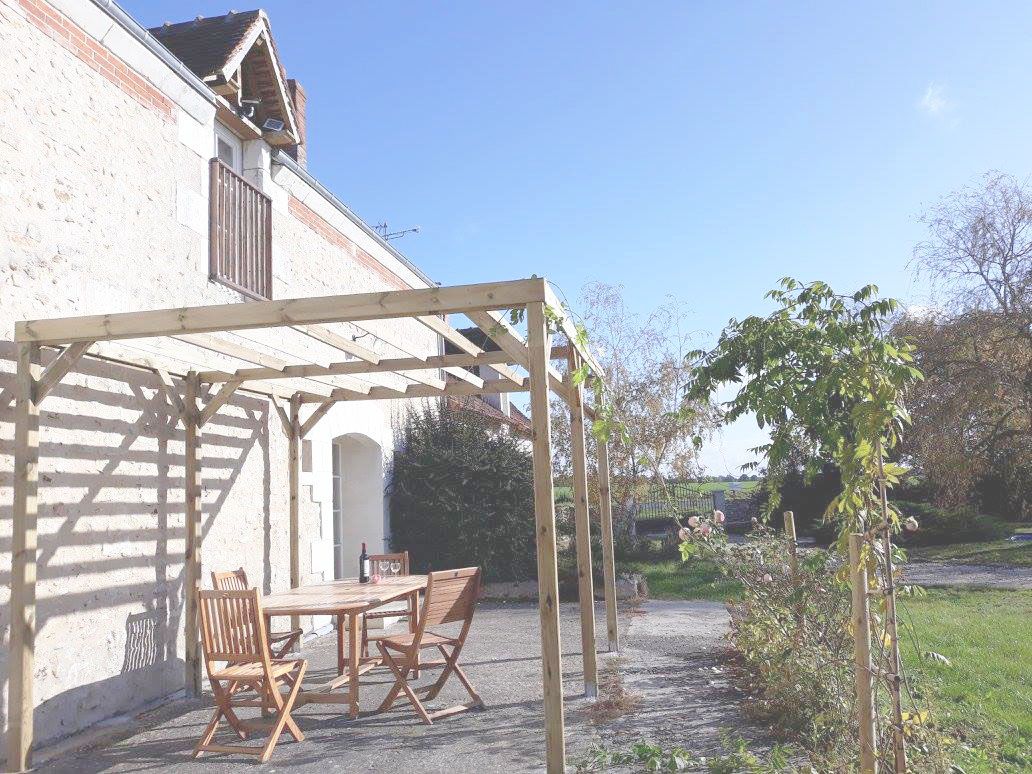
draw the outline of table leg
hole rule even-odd
[[[351,613],[349,617],[348,631],[349,635],[349,698],[350,710],[349,714],[351,718],[357,718],[359,714],[359,672],[361,652],[361,643],[359,614]]]
[[[410,633],[415,633],[418,627],[418,623],[417,619],[419,610],[419,591],[414,591],[409,597],[410,614],[408,617],[408,626]],[[415,655],[415,666],[413,672],[413,679],[419,679],[420,675],[419,668],[419,662],[420,654],[418,649]]]
[[[337,667],[339,675],[343,675],[345,670],[345,617],[342,613],[337,616]]]

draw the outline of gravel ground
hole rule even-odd
[[[445,718],[429,727],[419,723],[406,702],[387,714],[369,714],[352,721],[322,705],[306,705],[294,713],[307,739],[298,745],[285,733],[265,770],[320,771],[522,772],[543,770],[543,725],[537,610],[534,606],[481,604],[463,658],[467,672],[485,700],[488,709]],[[628,714],[598,724],[591,719],[593,702],[584,699],[576,607],[561,607],[568,760],[575,764],[593,744],[624,745],[642,738],[704,752],[718,748],[722,729],[745,728],[737,709],[737,698],[715,658],[728,618],[721,604],[704,602],[649,602],[621,611],[622,654],[607,654],[600,638],[600,669],[610,683],[616,669],[628,693],[639,698]],[[252,757],[208,754],[196,762],[189,754],[211,711],[203,703],[181,700],[139,718],[133,730],[98,746],[48,761],[37,770],[61,772],[136,772],[158,770],[227,772],[252,763]],[[330,676],[334,662],[332,634],[306,646],[310,676]],[[389,686],[384,672],[377,670],[363,676],[362,707],[373,710]],[[459,682],[454,678],[430,708],[444,707],[467,698]],[[596,610],[600,634],[604,635],[604,611]],[[432,680],[436,673],[430,671],[420,682]],[[745,735],[756,739],[760,734],[746,730]]]
[[[904,571],[905,580],[918,585],[934,587],[984,587],[1004,589],[1032,589],[1032,568],[1026,567],[962,564],[928,561],[915,561],[906,565]]]

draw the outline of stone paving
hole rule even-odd
[[[267,767],[267,771],[516,772],[543,770],[543,720],[537,608],[529,605],[482,604],[478,609],[464,659],[469,674],[489,708],[446,718],[429,727],[420,723],[405,703],[386,714],[367,714],[353,721],[323,706],[307,705],[294,713],[307,738],[300,745],[285,734]],[[576,607],[561,606],[568,759],[573,764],[594,744],[625,745],[643,738],[669,746],[681,745],[701,753],[718,749],[723,728],[745,729],[747,735],[762,738],[760,730],[749,731],[738,712],[737,695],[728,684],[716,655],[728,620],[722,604],[706,602],[651,602],[621,609],[622,653],[611,656],[600,636],[600,668],[611,676],[615,667],[628,693],[637,699],[632,711],[600,724],[592,721],[589,701],[584,698]],[[211,711],[204,704],[181,700],[139,718],[134,728],[91,748],[55,758],[40,765],[38,770],[59,772],[232,771],[243,765],[255,765],[250,757],[208,754],[196,762],[189,753]],[[332,634],[305,647],[313,677],[330,675],[334,662]],[[363,677],[362,707],[373,709],[388,688],[387,674],[377,669]],[[442,707],[466,699],[460,684],[454,678],[432,707]],[[604,610],[597,608],[600,633],[604,638]],[[433,680],[432,671],[419,682]]]

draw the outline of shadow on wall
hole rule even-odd
[[[123,713],[182,688],[184,682],[182,652],[184,518],[184,435],[177,417],[171,414],[156,377],[144,371],[86,358],[45,400],[41,405],[36,659],[35,663],[36,739],[40,742],[65,736],[112,715]],[[238,394],[204,428],[204,538],[211,532],[250,453],[256,449],[261,453],[263,485],[250,511],[263,509],[263,579],[268,587],[271,570],[269,534],[271,497],[267,401]],[[0,622],[4,643],[9,645],[12,530],[14,403],[0,409]],[[0,390],[14,383],[15,345],[0,341]],[[0,718],[5,728],[9,647],[0,652],[4,697]],[[44,364],[54,356],[44,351]]]

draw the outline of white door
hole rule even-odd
[[[344,476],[342,468],[342,450],[339,442],[333,442],[332,447],[332,483],[333,487],[332,506],[334,579],[340,579],[345,577],[344,566],[344,542],[343,538],[344,528],[343,520],[344,516],[344,495],[343,491],[344,481]]]

